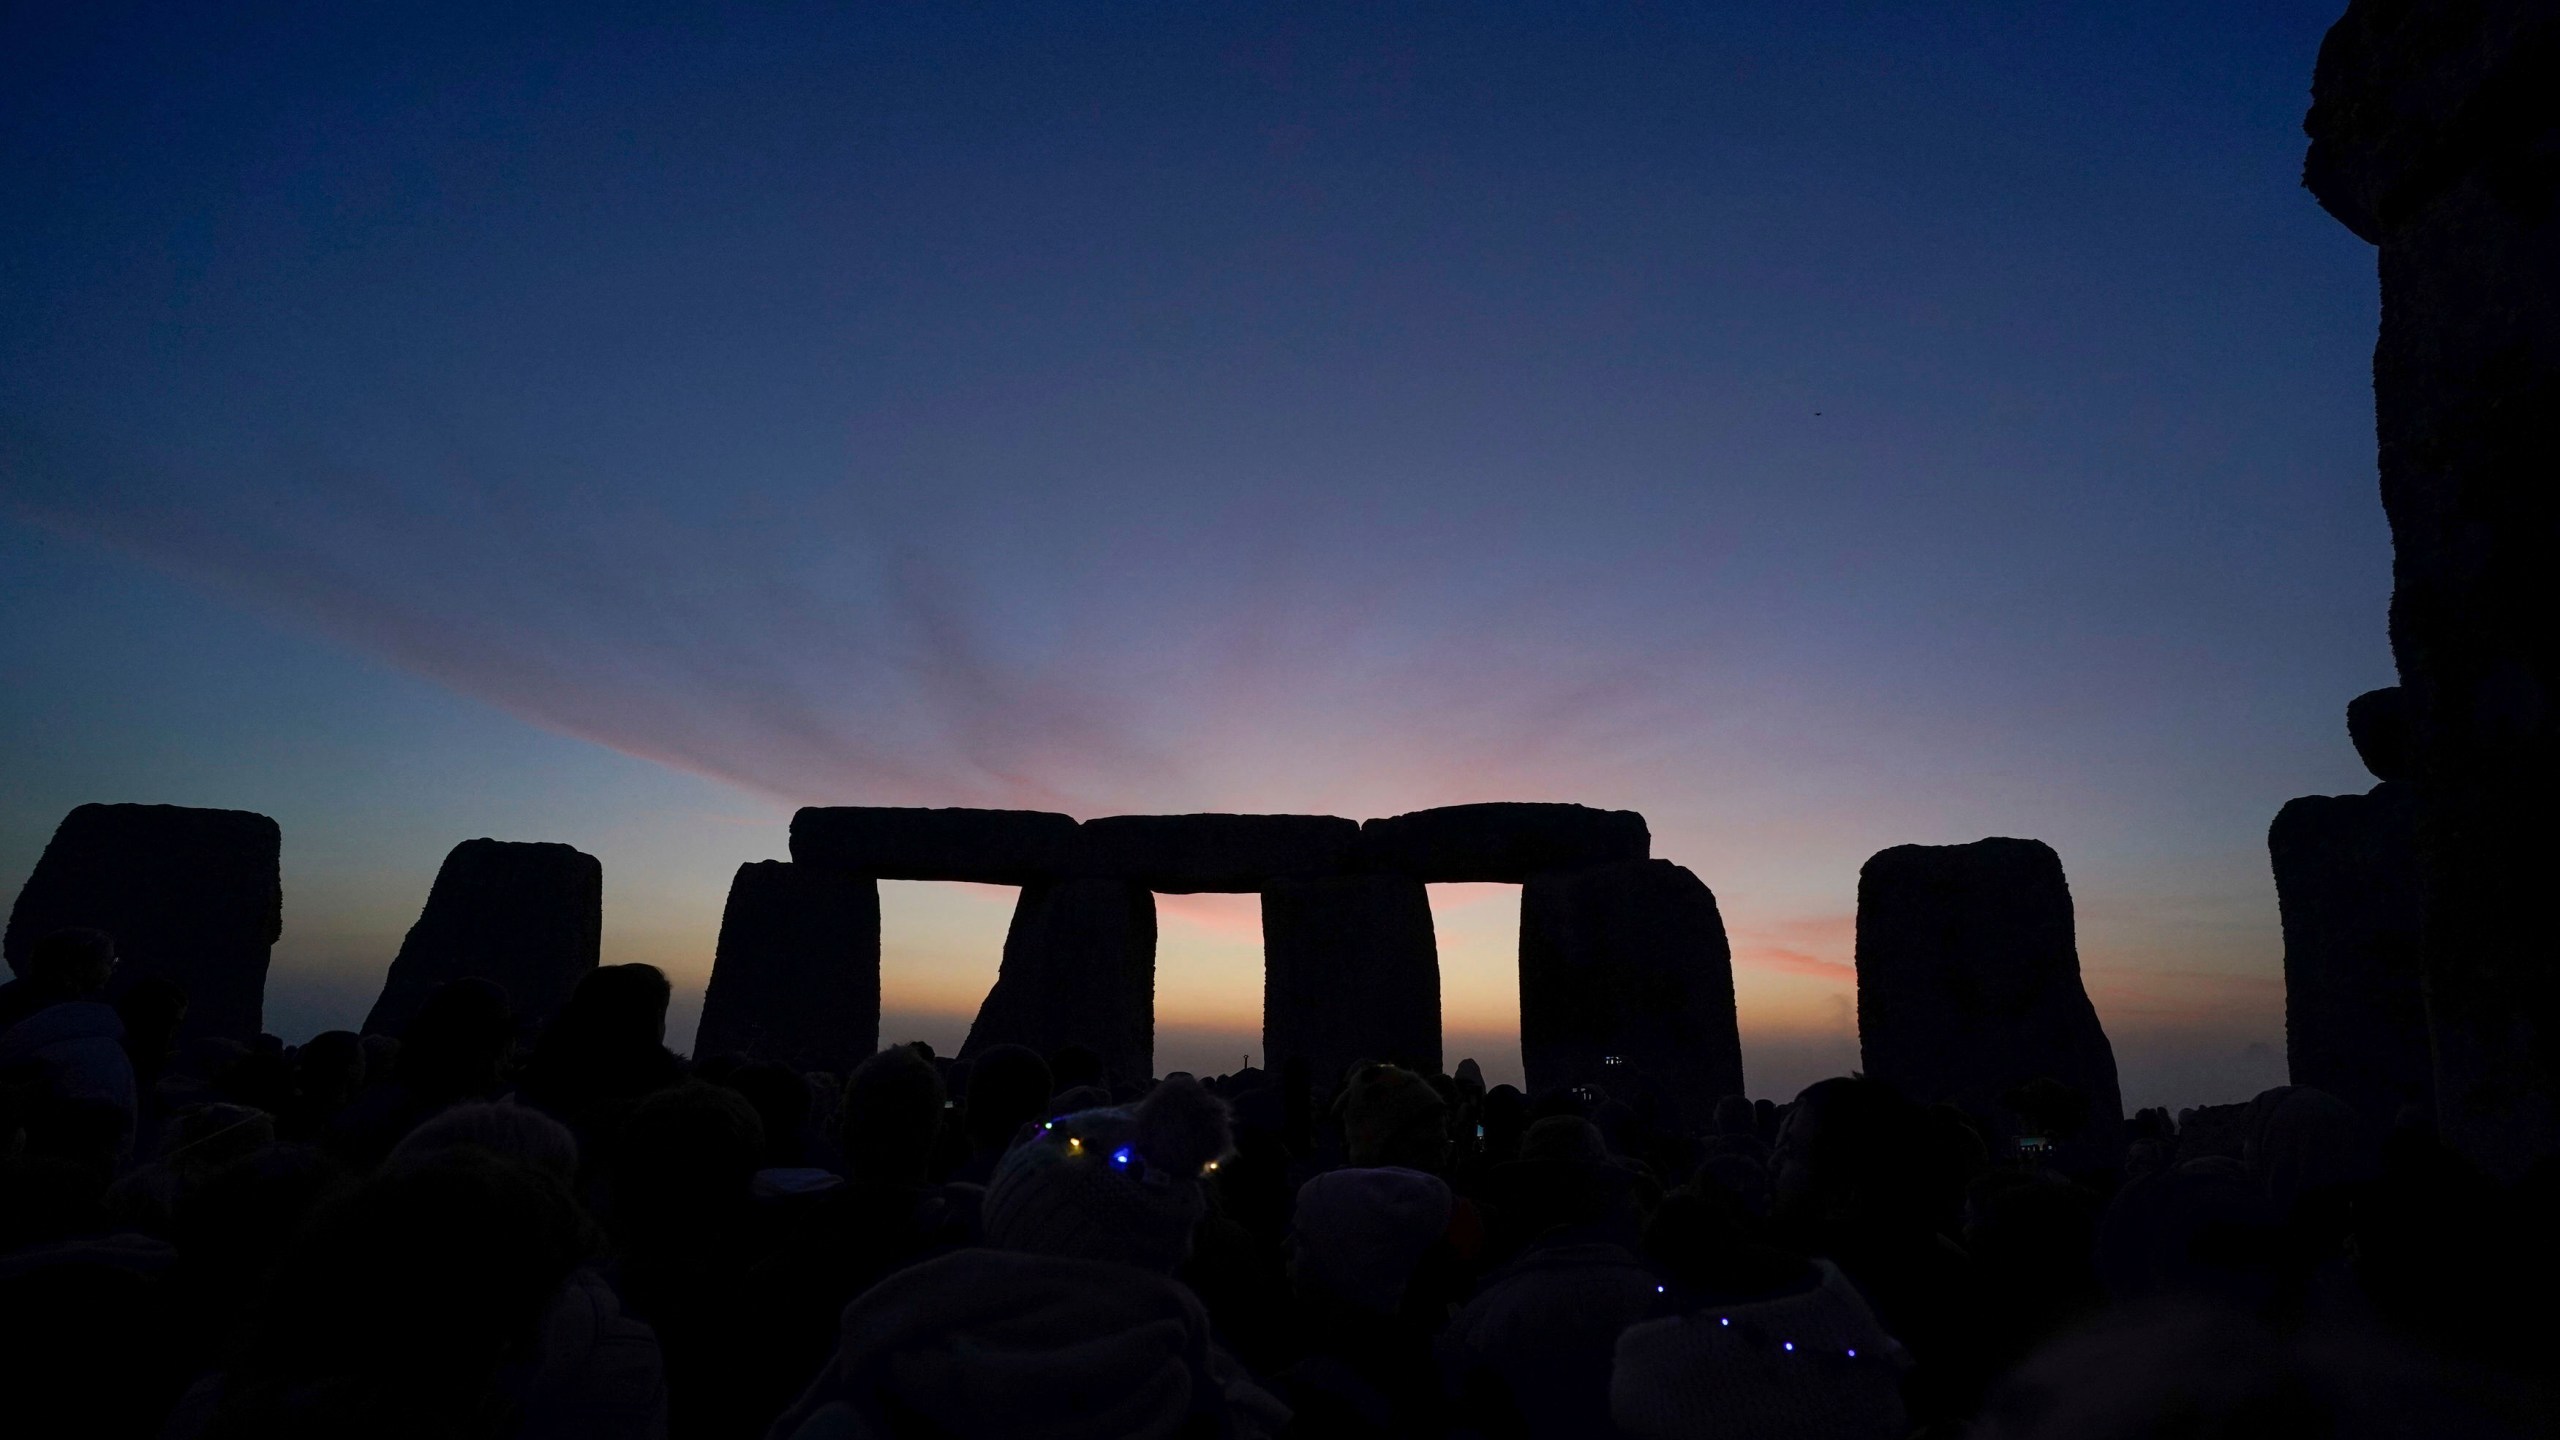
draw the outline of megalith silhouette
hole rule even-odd
[[[2304,182],[2332,216],[2377,249],[2381,304],[2373,371],[2381,496],[2394,539],[2391,645],[2413,718],[2412,776],[2438,1124],[2448,1140],[2490,1171],[2511,1178],[2560,1150],[2560,984],[2552,954],[2551,890],[2560,852],[2560,625],[2560,517],[2550,477],[2560,473],[2560,206],[2554,203],[2549,157],[2560,150],[2560,109],[2549,102],[2560,50],[2549,0],[2355,0],[2323,41],[2314,78]]]
[[[1433,924],[1425,885],[1406,876],[1352,875],[1270,882],[1261,896],[1265,974],[1264,1033],[1265,1067],[1277,1071],[1292,1059],[1303,1059],[1318,1084],[1338,1087],[1350,1065],[1362,1059],[1385,1061],[1436,1073],[1442,1060],[1441,986]]]
[[[2288,1066],[2291,1083],[2327,1091],[2355,1107],[2379,1131],[2387,1130],[2405,1105],[2432,1112],[2433,1084],[2422,977],[2414,796],[2404,770],[2407,751],[2397,689],[2361,695],[2350,707],[2350,731],[2379,784],[2363,794],[2304,797],[2287,802],[2271,825],[2268,841],[2283,931]]]
[[[579,979],[599,963],[601,918],[601,864],[596,858],[561,843],[500,841],[482,837],[458,844],[443,861],[421,914],[405,938],[363,1027],[365,1033],[401,1034],[428,996],[448,981],[476,975],[504,987],[524,1035],[534,1036],[566,1000]]]
[[[860,807],[806,807],[794,813],[789,844],[796,863],[880,880],[949,880],[1020,886],[1064,874],[1077,839],[1078,823],[1070,816],[1046,812],[957,808]]]
[[[728,895],[693,1053],[698,1058],[727,1053],[843,1075],[877,1048],[880,1007],[880,911],[877,883],[871,879],[779,861],[741,864]]]
[[[1039,881],[1023,887],[1006,940],[998,978],[982,1005],[959,1054],[966,1059],[997,1043],[1023,1044],[1046,1054],[1072,1042],[1090,1046],[1101,1054],[1113,1082],[1140,1082],[1153,1077],[1153,995],[1156,937],[1154,894],[1144,886],[1105,877]]]
[[[1537,874],[1643,859],[1650,854],[1650,835],[1644,818],[1635,812],[1604,810],[1574,804],[1498,802],[1443,807],[1370,820],[1361,825],[1359,853],[1365,869],[1405,874],[1426,882],[1524,883]]]
[[[1360,837],[1357,823],[1333,816],[1260,814],[1118,815],[1085,821],[1078,828],[1069,868],[1073,874],[1125,879],[1162,893],[1255,892],[1273,878],[1333,874],[1348,870]]]
[[[2015,1140],[2023,1131],[2010,1097],[2028,1082],[2049,1079],[2068,1085],[2087,1102],[2078,1135],[2056,1151],[2065,1166],[2087,1168],[2120,1164],[2124,1146],[2119,1086],[2113,1051],[2082,984],[2071,895],[2057,854],[2039,840],[1989,837],[1963,846],[1896,846],[1872,856],[1860,873],[1856,927],[1857,1011],[1863,1071],[1924,1103],[1952,1102],[1988,1128],[1995,1139]]]
[[[1724,1095],[1744,1093],[1729,945],[1713,894],[1692,872],[1667,860],[1635,859],[1577,870],[1531,875],[1521,894],[1520,969],[1521,1044],[1530,1090],[1597,1083],[1621,1098],[1650,1093],[1678,1120],[1702,1120]]]
[[[180,1036],[251,1040],[261,1031],[263,991],[272,946],[281,933],[280,830],[274,819],[253,812],[144,804],[85,804],[63,818],[14,904],[5,932],[5,955],[13,972],[19,970],[30,947],[45,934],[68,925],[94,928],[113,935],[120,960],[108,994],[112,996],[148,976],[166,978],[186,993],[188,1005]]]

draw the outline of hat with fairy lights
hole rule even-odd
[[[995,1169],[983,1207],[986,1238],[1001,1249],[1123,1263],[1170,1275],[1187,1258],[1193,1229],[1206,1211],[1202,1181],[1230,1151],[1230,1120],[1226,1104],[1187,1076],[1162,1081],[1137,1106],[1085,1110],[1046,1121],[1004,1156]]]

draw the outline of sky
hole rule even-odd
[[[359,1019],[446,850],[473,836],[570,841],[605,862],[605,959],[662,965],[688,1038],[734,867],[782,855],[799,804],[1020,805],[1090,815],[1216,810],[1376,814],[1494,798],[1630,807],[1717,895],[1731,936],[1749,1086],[1775,1096],[1856,1065],[1852,937],[1857,869],[1881,847],[2023,834],[2052,843],[2072,878],[2084,970],[2135,1105],[2235,1100],[2283,1079],[2281,947],[2263,834],[2284,799],[2366,788],[2341,720],[2349,696],[2388,682],[2389,543],[2374,484],[2368,360],[2377,313],[2371,255],[2299,190],[2300,118],[2330,4],[912,5],[474,6],[18,6],[0,29],[0,903],[74,804],[140,801],[257,809],[282,823],[286,914],[269,987],[269,1025],[290,1040]],[[1258,911],[1248,896],[1160,899],[1159,1064],[1217,1070],[1259,1050]],[[884,1032],[955,1045],[994,972],[1012,896],[991,886],[884,885]],[[1517,1078],[1516,890],[1434,886],[1450,1051]]]

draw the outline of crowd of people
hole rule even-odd
[[[154,980],[110,991],[112,939],[69,930],[43,938],[0,998],[0,1431],[16,1436],[908,1437],[1906,1437],[2529,1435],[2550,1427],[2553,1251],[2548,1176],[2502,1185],[2445,1150],[2415,1111],[2382,1128],[2314,1089],[2273,1089],[2212,1126],[2143,1111],[2122,1167],[2066,1174],[1989,1123],[1856,1076],[1821,1081],[1782,1105],[1731,1096],[1700,1117],[1662,1107],[1639,1078],[1542,1094],[1379,1062],[1338,1075],[1110,1076],[1094,1052],[996,1046],[962,1061],[892,1044],[840,1075],[665,1047],[669,982],[643,964],[597,968],[529,1043],[499,986],[465,979],[441,988],[403,1034],[178,1043],[186,997]]]

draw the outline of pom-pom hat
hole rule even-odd
[[[1170,1275],[1188,1255],[1192,1232],[1207,1209],[1201,1181],[1229,1153],[1231,1129],[1226,1104],[1191,1079],[1177,1077],[1161,1082],[1138,1106],[1089,1109],[1045,1122],[1004,1156],[993,1175],[983,1209],[987,1241],[1002,1249],[1122,1263]]]

